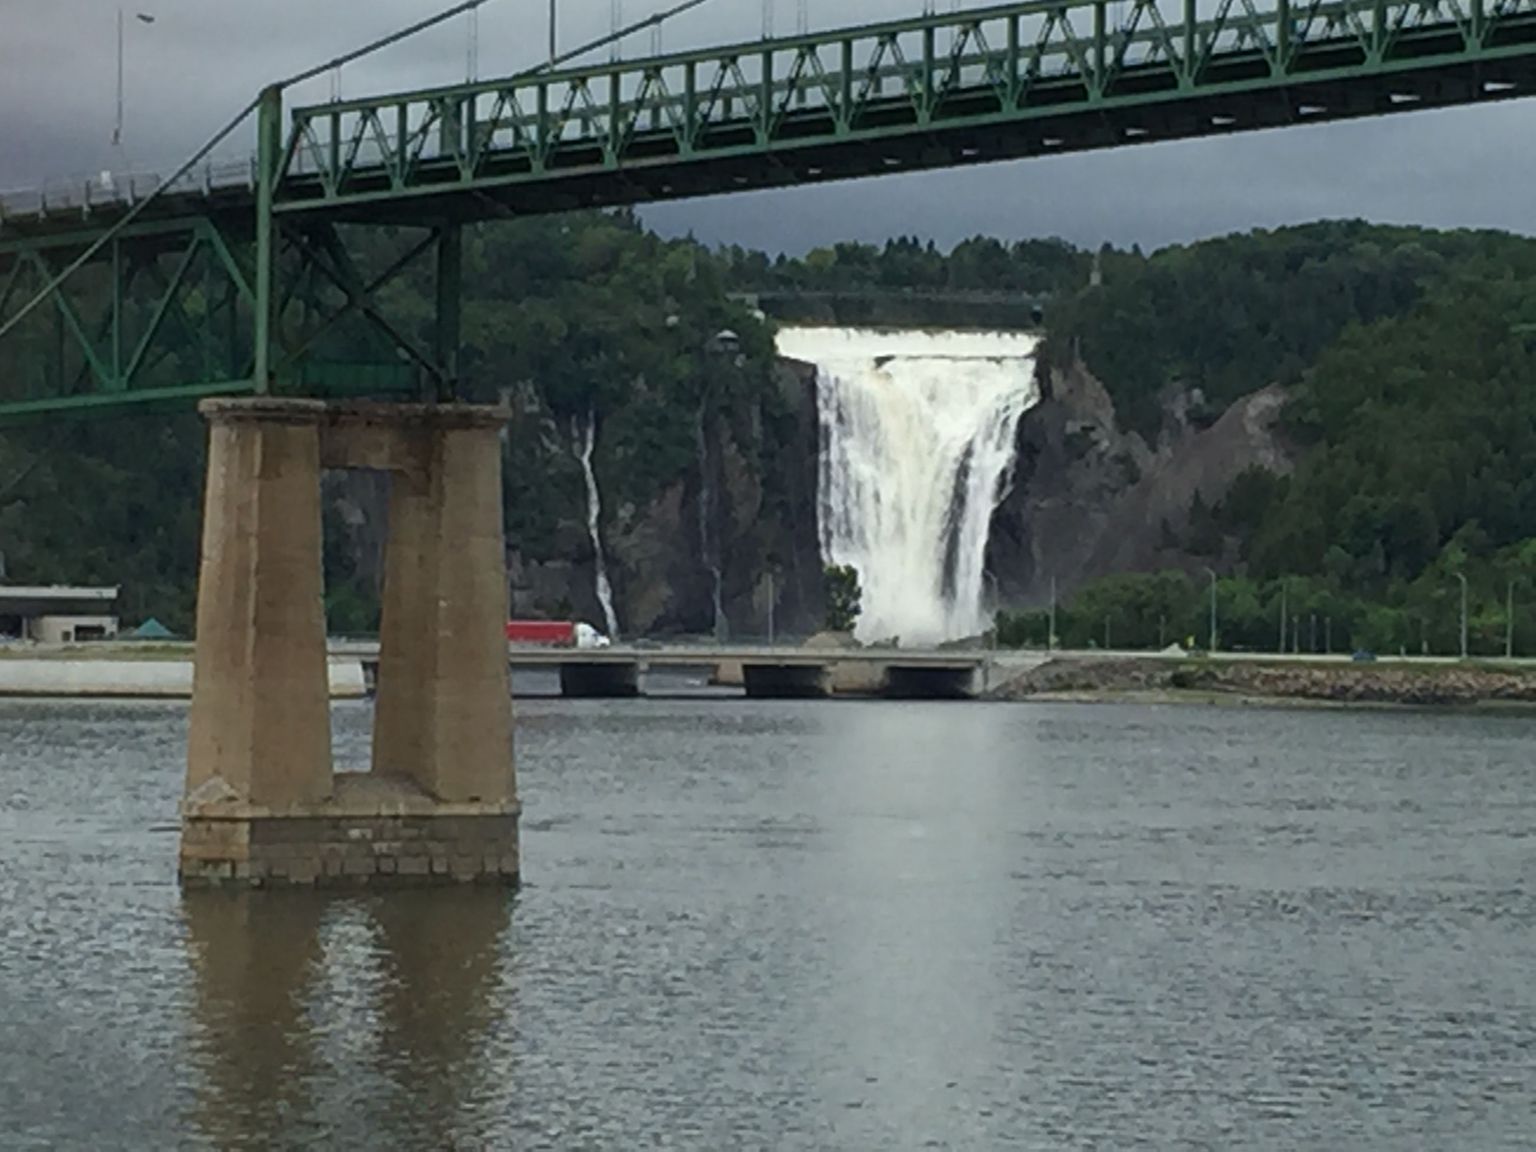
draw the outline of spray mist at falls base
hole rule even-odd
[[[986,630],[985,559],[992,514],[1011,482],[1019,420],[1039,397],[1034,375],[1036,339],[1019,333],[884,331],[789,327],[778,334],[780,355],[816,366],[820,441],[818,517],[822,556],[827,563],[856,567],[864,594],[856,635],[865,642],[897,638],[907,647],[978,635]]]

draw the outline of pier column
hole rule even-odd
[[[324,618],[320,494],[320,434],[324,405],[307,401],[221,400],[202,404],[210,429],[198,599],[194,689],[190,716],[187,800],[287,809],[323,802],[332,792],[328,675]]]
[[[375,772],[407,779],[440,801],[467,803],[515,802],[510,684],[505,634],[508,606],[501,494],[500,430],[507,416],[499,410],[456,406],[420,409],[401,431],[404,466],[394,472],[386,553],[373,758]]]

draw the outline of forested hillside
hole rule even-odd
[[[622,213],[486,225],[468,243],[465,374],[477,399],[510,398],[517,413],[507,446],[507,533],[533,597],[589,582],[585,487],[579,457],[588,422],[595,420],[593,466],[604,500],[602,531],[615,541],[620,599],[640,606],[641,626],[698,627],[711,566],[728,556],[726,595],[751,603],[759,568],[784,566],[814,514],[804,402],[773,373],[772,329],[737,301],[749,294],[885,292],[886,319],[912,323],[913,307],[892,299],[928,291],[1016,293],[1044,298],[1047,364],[1087,370],[1108,391],[1119,426],[1157,450],[1174,410],[1197,422],[1214,420],[1236,400],[1274,383],[1287,390],[1281,426],[1296,466],[1289,476],[1250,471],[1218,501],[1195,504],[1175,540],[1181,571],[1107,578],[1064,607],[1058,629],[1073,643],[1149,643],[1205,635],[1206,565],[1221,573],[1222,636],[1229,644],[1276,645],[1281,606],[1307,630],[1289,640],[1306,648],[1315,613],[1321,644],[1444,649],[1455,644],[1457,572],[1470,580],[1476,646],[1502,644],[1505,595],[1536,604],[1536,242],[1496,232],[1441,232],[1339,221],[1244,235],[1158,251],[1084,251],[1062,241],[971,239],[949,252],[906,238],[878,247],[850,243],[792,258],[659,239]],[[195,417],[158,417],[0,434],[0,546],[9,580],[122,582],[126,617],[157,615],[183,630],[190,625],[198,530],[202,431]],[[368,626],[375,577],[353,532],[334,515],[327,531],[334,619],[348,627]],[[388,307],[425,333],[430,283],[408,279],[392,287]],[[1005,622],[1013,640],[1042,640],[1043,618],[1024,613]],[[1517,632],[1536,649],[1536,613],[1526,607]],[[933,324],[957,322],[934,304]]]
[[[1187,546],[1193,572],[1210,562],[1226,573],[1223,635],[1229,644],[1275,647],[1282,608],[1303,623],[1287,642],[1306,651],[1316,614],[1318,646],[1362,645],[1384,649],[1454,651],[1459,643],[1459,572],[1469,578],[1475,649],[1495,653],[1505,646],[1507,600],[1514,591],[1521,651],[1536,651],[1536,331],[1536,241],[1493,233],[1442,233],[1341,223],[1255,234],[1139,257],[1120,253],[1104,259],[1104,287],[1077,294],[1054,310],[1050,351],[1057,359],[1077,355],[1108,387],[1123,421],[1155,440],[1169,392],[1198,393],[1208,414],[1267,383],[1289,386],[1282,423],[1299,460],[1292,476],[1251,471],[1215,506],[1194,508]],[[1111,642],[1155,643],[1159,636],[1208,639],[1199,586],[1173,575],[1108,581],[1081,597],[1070,640],[1102,643],[1106,622]]]
[[[771,484],[792,416],[773,385],[772,331],[726,295],[722,261],[692,242],[662,240],[625,214],[594,214],[479,227],[466,239],[463,371],[469,396],[482,401],[510,398],[517,414],[508,439],[506,512],[509,541],[529,565],[554,560],[579,566],[592,553],[585,529],[586,494],[578,457],[589,421],[595,422],[593,465],[606,504],[607,528],[619,532],[667,489],[699,478],[701,420],[714,446],[729,443],[756,476],[770,478],[764,503],[790,499]],[[121,583],[125,618],[156,616],[180,632],[191,628],[199,534],[203,430],[197,416],[154,416],[0,431],[0,550],[11,581]],[[373,568],[334,506],[328,508],[327,561],[333,625],[348,630],[368,628],[376,611]],[[385,309],[427,340],[432,283],[425,270],[388,288]],[[713,339],[725,329],[736,335],[726,352]],[[700,551],[697,526],[687,543]],[[579,600],[566,611],[593,609]],[[729,536],[730,524],[711,526]]]

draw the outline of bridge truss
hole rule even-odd
[[[0,206],[0,421],[244,392],[326,396],[360,392],[452,397],[457,388],[463,226],[477,221],[716,194],[1276,127],[1526,96],[1536,87],[1536,0],[1033,0],[964,12],[520,77],[290,109],[274,87],[259,102],[256,157],[242,179],[167,189],[123,228],[133,197],[109,188]],[[408,276],[431,302],[431,316],[402,315],[389,290]],[[105,239],[91,261],[48,293],[43,306],[17,317],[55,272]]]

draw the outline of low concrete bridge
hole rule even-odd
[[[702,670],[715,684],[742,688],[749,698],[814,699],[832,697],[872,697],[919,699],[971,699],[983,692],[991,654],[983,652],[939,651],[909,651],[897,649],[818,649],[771,647],[670,646],[666,647],[619,647],[604,649],[508,648],[509,669],[544,669],[558,672],[562,695],[573,698],[622,698],[643,695],[645,673],[664,670]],[[378,668],[376,644],[333,645],[333,652],[359,657],[371,682]]]

